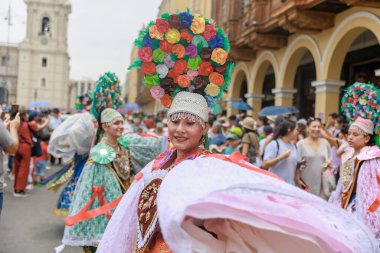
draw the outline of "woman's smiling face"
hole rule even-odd
[[[197,121],[194,122],[187,118],[184,119],[170,120],[168,126],[168,130],[170,139],[174,147],[175,148],[183,152],[191,151],[200,145],[201,137],[206,134],[208,129],[208,123],[205,128],[202,128],[201,124]]]

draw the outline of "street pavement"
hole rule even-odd
[[[53,211],[58,197],[62,189],[62,187],[56,192],[46,189],[46,187],[36,187],[32,190],[27,192],[29,196],[25,198],[17,198],[13,197],[13,182],[6,176],[6,181],[7,186],[4,191],[4,200],[2,213],[0,217],[0,253],[55,253],[54,248],[60,245],[64,229],[63,217],[58,217],[54,215]],[[83,252],[79,247],[66,247],[63,253],[78,253]],[[47,173],[53,173],[62,167],[54,166]]]

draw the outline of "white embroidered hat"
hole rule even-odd
[[[177,113],[189,113],[199,117],[202,121],[207,122],[208,122],[208,112],[209,110],[208,105],[205,99],[202,95],[196,93],[192,93],[184,91],[177,93],[170,107],[168,114],[169,117],[174,114]]]
[[[370,120],[359,117],[351,124],[351,126],[355,126],[357,127],[366,133],[370,135],[374,134],[373,133],[374,126],[372,121]]]

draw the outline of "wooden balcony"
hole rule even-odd
[[[294,33],[305,33],[314,34],[330,28],[334,26],[335,15],[353,6],[363,6],[380,8],[380,0],[253,0],[249,1],[237,0],[230,0],[222,1],[214,0],[213,5],[213,14],[217,23],[222,25],[226,32],[229,36],[231,44],[231,56],[236,60],[248,61],[255,57],[255,52],[260,49],[278,49],[286,46],[288,36]]]

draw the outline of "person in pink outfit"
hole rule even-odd
[[[342,165],[340,171],[341,178],[338,182],[337,189],[330,199],[331,202],[353,214],[359,220],[365,223],[372,231],[377,239],[380,239],[380,153],[380,149],[374,145],[373,135],[374,133],[374,126],[372,121],[358,117],[350,126],[347,139],[350,146],[342,156]]]

